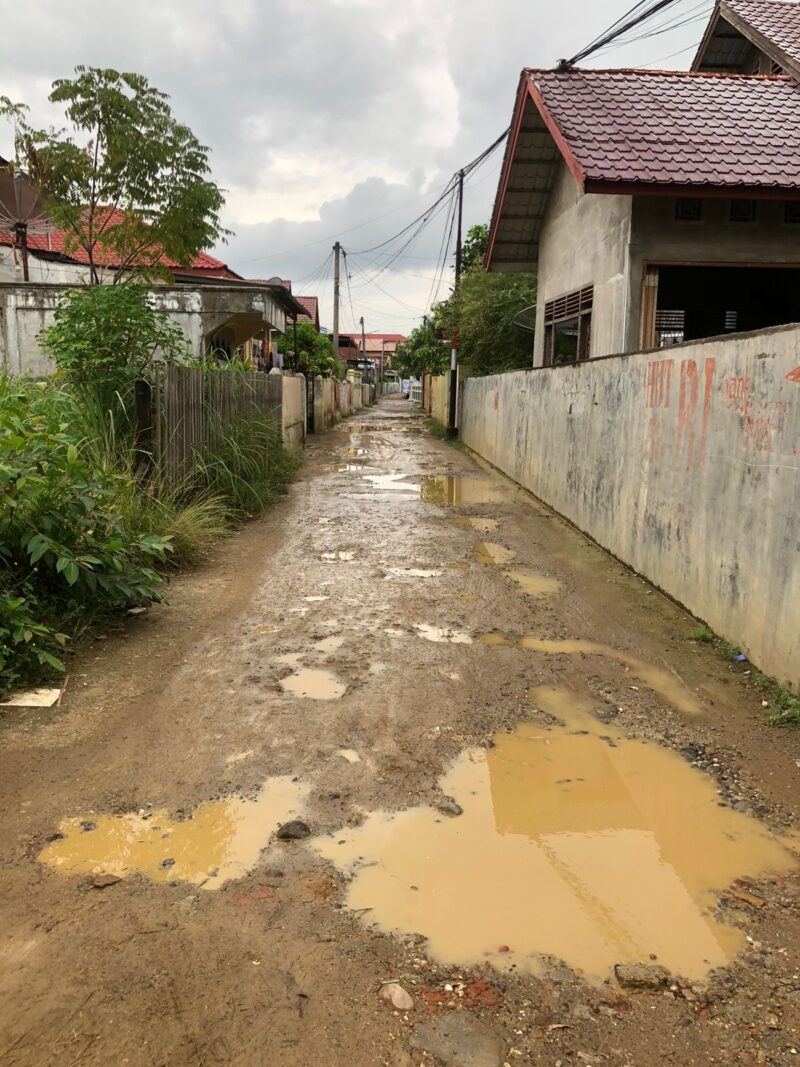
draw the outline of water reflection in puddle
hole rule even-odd
[[[558,579],[551,578],[533,570],[521,568],[515,568],[506,572],[509,578],[516,582],[524,593],[533,597],[549,596],[555,594],[561,588]]]
[[[426,476],[421,479],[421,498],[428,503],[440,505],[448,505],[494,503],[505,500],[507,496],[500,488],[484,480],[447,475],[448,476]]]
[[[280,684],[284,691],[298,697],[304,697],[319,700],[334,700],[340,698],[346,690],[346,685],[330,672],[325,670],[306,668],[302,668],[280,680]]]
[[[340,869],[355,872],[346,897],[349,907],[368,909],[368,920],[387,930],[426,934],[431,954],[442,961],[468,966],[489,959],[497,965],[536,973],[542,954],[559,957],[594,980],[604,980],[617,962],[648,962],[652,953],[673,972],[696,979],[729,960],[745,939],[740,931],[716,922],[709,913],[719,893],[738,877],[791,869],[795,859],[756,820],[719,805],[715,784],[668,749],[632,739],[590,715],[590,706],[568,691],[541,689],[531,694],[538,705],[558,716],[565,725],[550,729],[529,724],[495,738],[494,749],[465,751],[441,781],[442,789],[464,808],[463,816],[452,819],[424,806],[393,814],[374,812],[359,828],[346,828],[316,845]]]
[[[603,644],[587,640],[551,639],[541,639],[534,637],[514,637],[495,631],[480,636],[475,639],[477,643],[498,647],[513,647],[555,655],[575,654],[600,655],[625,665],[633,674],[675,707],[679,711],[690,714],[698,714],[701,709],[697,700],[684,683],[667,669],[658,667],[638,657]]]
[[[489,542],[477,542],[474,546],[474,554],[476,561],[481,564],[492,565],[504,565],[512,561],[516,555],[515,551],[501,545]]]
[[[340,550],[336,551],[322,552],[321,559],[327,562],[351,562],[354,558],[354,552],[346,550]]]
[[[268,779],[255,800],[230,797],[200,805],[186,820],[173,820],[164,808],[141,814],[133,813],[65,819],[59,826],[61,838],[50,843],[39,855],[39,860],[65,875],[86,874],[113,874],[120,877],[138,872],[155,882],[184,881],[209,889],[217,889],[226,881],[243,876],[255,865],[272,832],[281,823],[301,813],[310,788],[287,777]],[[87,831],[84,827],[93,824],[95,828]]]
[[[370,483],[370,488],[375,491],[394,491],[409,494],[415,497],[419,495],[419,485],[405,481],[411,476],[404,473],[389,473],[377,475],[365,475],[364,480]]]
[[[395,577],[424,578],[442,577],[444,571],[440,569],[410,568],[397,567],[391,567],[387,569],[386,578]]]

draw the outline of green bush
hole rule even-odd
[[[67,639],[100,615],[133,605],[143,605],[161,598],[162,579],[155,568],[171,549],[170,541],[158,532],[133,531],[124,520],[117,503],[130,492],[130,476],[98,461],[91,448],[75,434],[75,401],[69,394],[44,384],[31,385],[0,378],[0,591],[0,690],[46,671],[64,669],[58,651]]]

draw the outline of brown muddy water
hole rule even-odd
[[[442,789],[463,807],[463,815],[454,818],[427,807],[371,814],[359,828],[347,828],[317,842],[319,851],[352,878],[346,900],[351,909],[364,909],[364,921],[387,931],[425,934],[430,954],[444,963],[470,965],[488,961],[501,968],[538,974],[545,956],[559,958],[594,982],[608,978],[615,963],[659,961],[674,973],[696,980],[729,960],[744,944],[744,934],[714,918],[717,897],[735,878],[789,870],[796,858],[756,820],[721,805],[714,783],[670,750],[649,742],[630,739],[591,714],[591,703],[568,690],[543,687],[531,692],[533,703],[560,719],[560,726],[520,725],[513,733],[497,735],[494,748],[466,750],[440,781]]]
[[[558,580],[544,575],[534,570],[523,568],[513,568],[506,572],[507,576],[517,584],[523,593],[533,597],[540,597],[553,595],[559,591],[560,585]]]
[[[138,873],[157,883],[179,881],[188,882],[209,890],[218,888],[228,880],[241,877],[254,867],[277,825],[302,813],[310,787],[285,776],[268,779],[255,800],[228,797],[199,806],[188,819],[174,819],[163,809],[118,815],[86,816],[65,819],[59,826],[60,838],[48,844],[38,857],[39,861],[66,875],[112,874],[121,877]]]
[[[294,696],[322,700],[333,700],[338,699],[345,693],[347,686],[332,673],[324,669],[300,668],[280,681],[280,686],[286,692]]]
[[[422,476],[420,494],[425,502],[438,505],[450,505],[496,503],[506,500],[508,495],[503,489],[485,480],[448,475],[438,476]]]
[[[540,639],[533,636],[517,637],[494,631],[475,637],[476,643],[497,647],[514,647],[552,655],[600,655],[618,662],[627,668],[633,676],[642,681],[680,711],[692,715],[700,713],[700,704],[680,678],[666,669],[658,667],[634,655],[594,641],[563,639]]]
[[[516,557],[516,552],[502,545],[490,542],[477,542],[474,546],[473,552],[476,562],[487,565],[504,565],[509,563]]]

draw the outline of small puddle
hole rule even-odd
[[[529,570],[522,568],[515,568],[506,572],[509,578],[516,582],[524,593],[533,597],[539,597],[552,595],[559,591],[561,585],[557,579],[551,578],[533,570]]]
[[[172,819],[165,809],[157,809],[145,814],[133,813],[64,819],[59,826],[60,838],[50,843],[39,855],[38,860],[65,875],[115,874],[118,878],[138,872],[158,884],[176,881],[188,882],[210,890],[217,889],[228,880],[241,877],[255,866],[274,829],[281,823],[301,814],[310,788],[285,776],[267,779],[255,801],[229,797],[200,805],[188,819]],[[93,824],[95,828],[87,831],[84,827]]]
[[[373,475],[365,475],[363,479],[370,483],[370,488],[376,491],[388,491],[403,492],[416,497],[419,493],[419,485],[406,481],[411,475],[400,473],[389,473],[391,474]]]
[[[495,543],[487,542],[477,542],[474,546],[474,555],[477,562],[481,564],[494,565],[504,565],[511,562],[516,557],[516,552],[504,546]]]
[[[354,551],[340,550],[336,551],[322,552],[321,559],[327,562],[351,562],[354,558]]]
[[[498,520],[483,518],[460,517],[453,520],[457,525],[485,533],[492,532],[498,528],[499,524]]]
[[[702,712],[699,703],[685,684],[668,670],[651,664],[638,657],[603,644],[587,640],[551,639],[539,639],[532,636],[517,638],[496,631],[475,637],[475,643],[498,647],[513,647],[555,655],[573,654],[600,655],[624,665],[637,677],[681,712],[694,715]]]
[[[345,638],[341,636],[331,636],[315,641],[314,648],[317,652],[326,653],[331,653],[337,651],[345,642]]]
[[[529,973],[540,972],[542,955],[556,956],[598,983],[610,976],[614,963],[650,962],[651,954],[674,973],[696,980],[728,961],[744,944],[744,933],[712,917],[718,896],[735,878],[791,870],[797,861],[772,834],[751,817],[719,806],[715,784],[672,751],[648,742],[631,740],[590,713],[591,704],[570,691],[544,687],[530,694],[536,704],[560,718],[563,725],[551,728],[528,724],[496,737],[493,749],[466,750],[441,780],[442,790],[461,804],[464,814],[453,819],[427,807],[371,814],[359,828],[346,828],[316,842],[321,854],[352,876],[346,903],[386,931],[425,934],[431,955],[443,962],[467,966],[487,961]]]
[[[441,577],[445,571],[438,569],[408,568],[397,567],[390,567],[387,571],[386,578],[394,577],[429,578]]]
[[[345,692],[347,687],[331,672],[318,669],[302,668],[280,680],[280,684],[284,691],[294,696],[322,700],[332,700],[339,699]]]
[[[414,628],[419,635],[432,642],[438,643],[471,644],[473,639],[468,633],[447,628],[433,626],[426,624],[415,624]]]
[[[438,505],[480,504],[485,503],[496,503],[507,499],[507,495],[499,488],[484,480],[447,475],[448,476],[424,476],[421,480],[421,497],[425,502]]]

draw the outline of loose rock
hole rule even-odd
[[[614,970],[618,983],[624,988],[657,991],[668,983],[670,975],[666,968],[660,965],[632,964],[616,964]]]
[[[102,889],[113,885],[120,882],[121,878],[112,874],[102,874],[94,877],[91,881],[91,885],[93,888]]]
[[[436,806],[439,812],[453,817],[459,816],[464,813],[462,808],[452,797],[446,797],[443,801]]]
[[[277,838],[281,840],[300,840],[309,837],[311,833],[309,826],[305,823],[299,820],[293,820],[280,826],[277,832]]]
[[[398,983],[391,982],[381,986],[378,996],[385,1002],[398,1010],[405,1011],[412,1009],[414,1006],[414,998]]]

